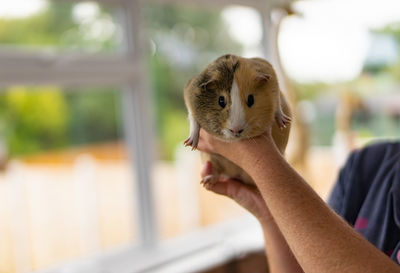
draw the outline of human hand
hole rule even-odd
[[[220,154],[245,170],[249,167],[256,166],[265,155],[271,154],[271,150],[277,150],[276,146],[272,138],[270,130],[266,131],[263,135],[253,138],[232,142],[228,142],[222,141],[214,137],[202,129],[201,128],[198,146],[197,148],[201,151],[209,153]]]
[[[259,220],[262,225],[264,225],[274,220],[273,219],[265,203],[265,202],[256,186],[247,185],[237,180],[233,179],[226,179],[221,177],[217,183],[203,183],[204,187],[208,190],[218,194],[226,196],[232,199],[252,214]],[[203,178],[208,175],[212,174],[212,163],[208,161],[205,164],[201,173],[201,177]]]

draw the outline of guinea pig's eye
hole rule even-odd
[[[249,107],[251,107],[254,103],[254,96],[253,95],[249,95],[247,101],[248,108]]]
[[[223,109],[226,105],[225,97],[224,96],[220,96],[218,100],[218,103]]]

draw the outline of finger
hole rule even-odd
[[[229,197],[227,194],[228,190],[227,191],[228,185],[228,183],[224,183],[218,182],[214,184],[209,183],[203,186],[206,188],[206,189],[220,195],[228,196]]]
[[[212,172],[212,163],[210,161],[206,161],[206,163],[205,163],[201,172],[201,177],[204,178],[206,176],[211,174]]]
[[[251,213],[257,217],[262,217],[266,219],[270,217],[269,213],[264,200],[255,188],[251,186],[242,184],[243,183],[233,180],[229,180],[225,182],[218,182],[214,184],[206,184],[205,187],[206,189],[215,193],[221,195],[228,197],[236,202]]]
[[[211,150],[210,140],[208,136],[207,132],[201,129],[200,131],[199,138],[198,147],[196,148],[201,151],[210,153],[212,149]]]
[[[237,194],[241,189],[244,190],[245,185],[238,181],[234,180],[230,179],[232,180],[228,180],[220,181],[216,183],[212,184],[210,183],[205,185],[206,189],[212,191],[217,194],[223,195],[235,200],[237,196]]]
[[[203,141],[205,140],[199,139],[198,145],[197,146],[197,150],[201,151],[202,152],[206,152],[210,153],[211,152],[210,149],[209,150],[205,142]]]

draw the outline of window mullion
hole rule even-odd
[[[122,85],[131,82],[133,77],[138,69],[135,63],[126,59],[122,56],[103,56],[79,54],[71,55],[56,54],[51,56],[43,54],[27,54],[15,52],[11,53],[0,52],[0,86],[17,85],[42,85],[51,84],[67,86],[72,85],[95,85],[99,86],[110,85]]]
[[[151,246],[155,244],[157,240],[157,228],[155,218],[155,211],[152,197],[151,180],[151,168],[153,160],[153,145],[152,121],[150,109],[150,99],[144,70],[146,66],[143,58],[145,54],[140,10],[141,6],[139,0],[126,0],[123,5],[122,13],[121,17],[125,40],[124,47],[124,51],[126,58],[132,60],[138,67],[136,81],[126,88],[123,96],[125,130],[131,156],[135,165],[137,184],[137,199],[139,219],[138,220],[141,240],[143,246]]]

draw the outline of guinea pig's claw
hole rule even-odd
[[[190,146],[192,147],[192,151],[196,149],[198,145],[199,139],[200,130],[200,126],[196,120],[193,117],[189,111],[190,130],[190,134],[188,138],[184,141],[184,145],[186,146]]]
[[[291,122],[293,120],[282,112],[281,113],[277,113],[275,116],[275,119],[277,123],[279,128],[281,129],[286,128]]]
[[[217,175],[209,175],[205,176],[201,181],[200,184],[202,184],[206,189],[209,185],[213,185],[217,183],[219,179],[219,176]]]
[[[192,147],[192,151],[197,149],[198,141],[199,140],[195,138],[190,136],[190,137],[185,140],[184,143],[185,147],[190,146]]]

